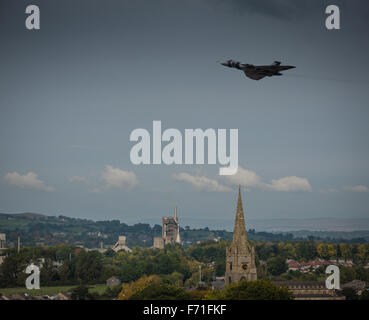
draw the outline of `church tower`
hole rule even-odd
[[[233,282],[237,282],[245,280],[252,281],[257,280],[257,273],[255,263],[255,257],[254,248],[248,243],[247,237],[242,202],[240,186],[239,188],[236,217],[233,236],[232,244],[226,248],[226,264],[225,283],[227,285]]]

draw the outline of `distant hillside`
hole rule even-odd
[[[277,232],[288,232],[304,230],[328,232],[333,231],[343,232],[362,231],[369,231],[369,218],[329,218],[331,217],[320,218],[250,218],[246,212],[246,224],[249,229],[255,229],[256,231]],[[234,221],[233,216],[229,219],[190,218],[182,217],[181,221],[186,225],[204,227],[208,227],[211,229],[225,229],[229,231],[233,230]],[[150,223],[156,220],[145,220]]]
[[[117,240],[119,235],[125,235],[127,238],[127,245],[130,247],[137,246],[148,247],[152,246],[154,237],[161,236],[161,226],[157,224],[153,226],[147,223],[140,223],[132,225],[128,225],[117,220],[103,221],[98,221],[60,216],[56,217],[35,213],[30,213],[10,214],[0,213],[0,232],[7,233],[7,241],[9,246],[15,245],[18,236],[21,236],[22,244],[32,246],[55,245],[61,244],[78,245],[82,245],[88,248],[94,248],[99,247],[102,242],[104,246],[112,246]],[[303,231],[283,233],[274,233],[250,229],[248,232],[248,239],[258,241],[281,241],[305,239],[319,239],[353,241],[360,242],[369,241],[369,231],[339,232],[325,232]],[[203,228],[193,229],[186,227],[180,229],[181,238],[186,245],[199,241],[213,239],[217,239],[232,240],[232,232],[224,230],[211,230],[207,227]]]
[[[248,225],[257,230],[263,230],[271,232],[287,232],[303,230],[327,232],[328,231],[341,232],[364,231],[369,231],[369,218],[331,218],[327,217],[325,218],[310,218],[300,219],[296,218],[274,219],[248,219]]]

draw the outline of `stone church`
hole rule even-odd
[[[235,223],[232,244],[226,248],[226,263],[225,284],[227,285],[233,282],[237,282],[245,280],[252,281],[257,280],[257,273],[255,263],[255,255],[254,248],[248,242],[247,238],[241,194],[241,189],[239,188],[237,207]]]

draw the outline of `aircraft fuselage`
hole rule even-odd
[[[254,80],[259,80],[267,76],[269,77],[274,76],[278,76],[283,75],[279,72],[295,68],[295,66],[284,66],[279,64],[281,63],[276,61],[273,65],[265,65],[257,66],[250,64],[245,64],[231,60],[228,61],[221,64],[227,67],[238,69],[244,71],[245,75],[250,78]]]

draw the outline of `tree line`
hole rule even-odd
[[[179,245],[169,245],[162,249],[134,247],[131,253],[121,251],[117,253],[110,249],[103,253],[96,251],[90,251],[75,246],[61,245],[49,247],[23,247],[19,253],[14,248],[10,248],[5,251],[6,257],[0,268],[0,287],[23,287],[27,276],[25,272],[26,266],[33,263],[41,266],[41,286],[93,284],[105,283],[108,278],[114,276],[120,279],[122,283],[130,283],[136,281],[144,276],[158,275],[165,283],[187,288],[196,288],[200,280],[200,265],[201,267],[201,281],[208,287],[216,276],[223,276],[225,272],[226,247],[231,243],[223,240],[218,242],[206,241],[185,248]],[[287,280],[297,279],[302,280],[315,280],[324,275],[324,269],[319,269],[307,274],[302,274],[298,272],[287,272],[286,259],[295,259],[301,261],[308,261],[316,258],[331,259],[351,259],[355,263],[353,268],[341,268],[343,280],[364,279],[369,279],[368,272],[364,267],[369,261],[369,244],[350,244],[344,243],[336,244],[305,240],[307,241],[264,242],[251,242],[255,246],[256,262],[259,279],[272,280],[278,279]]]

